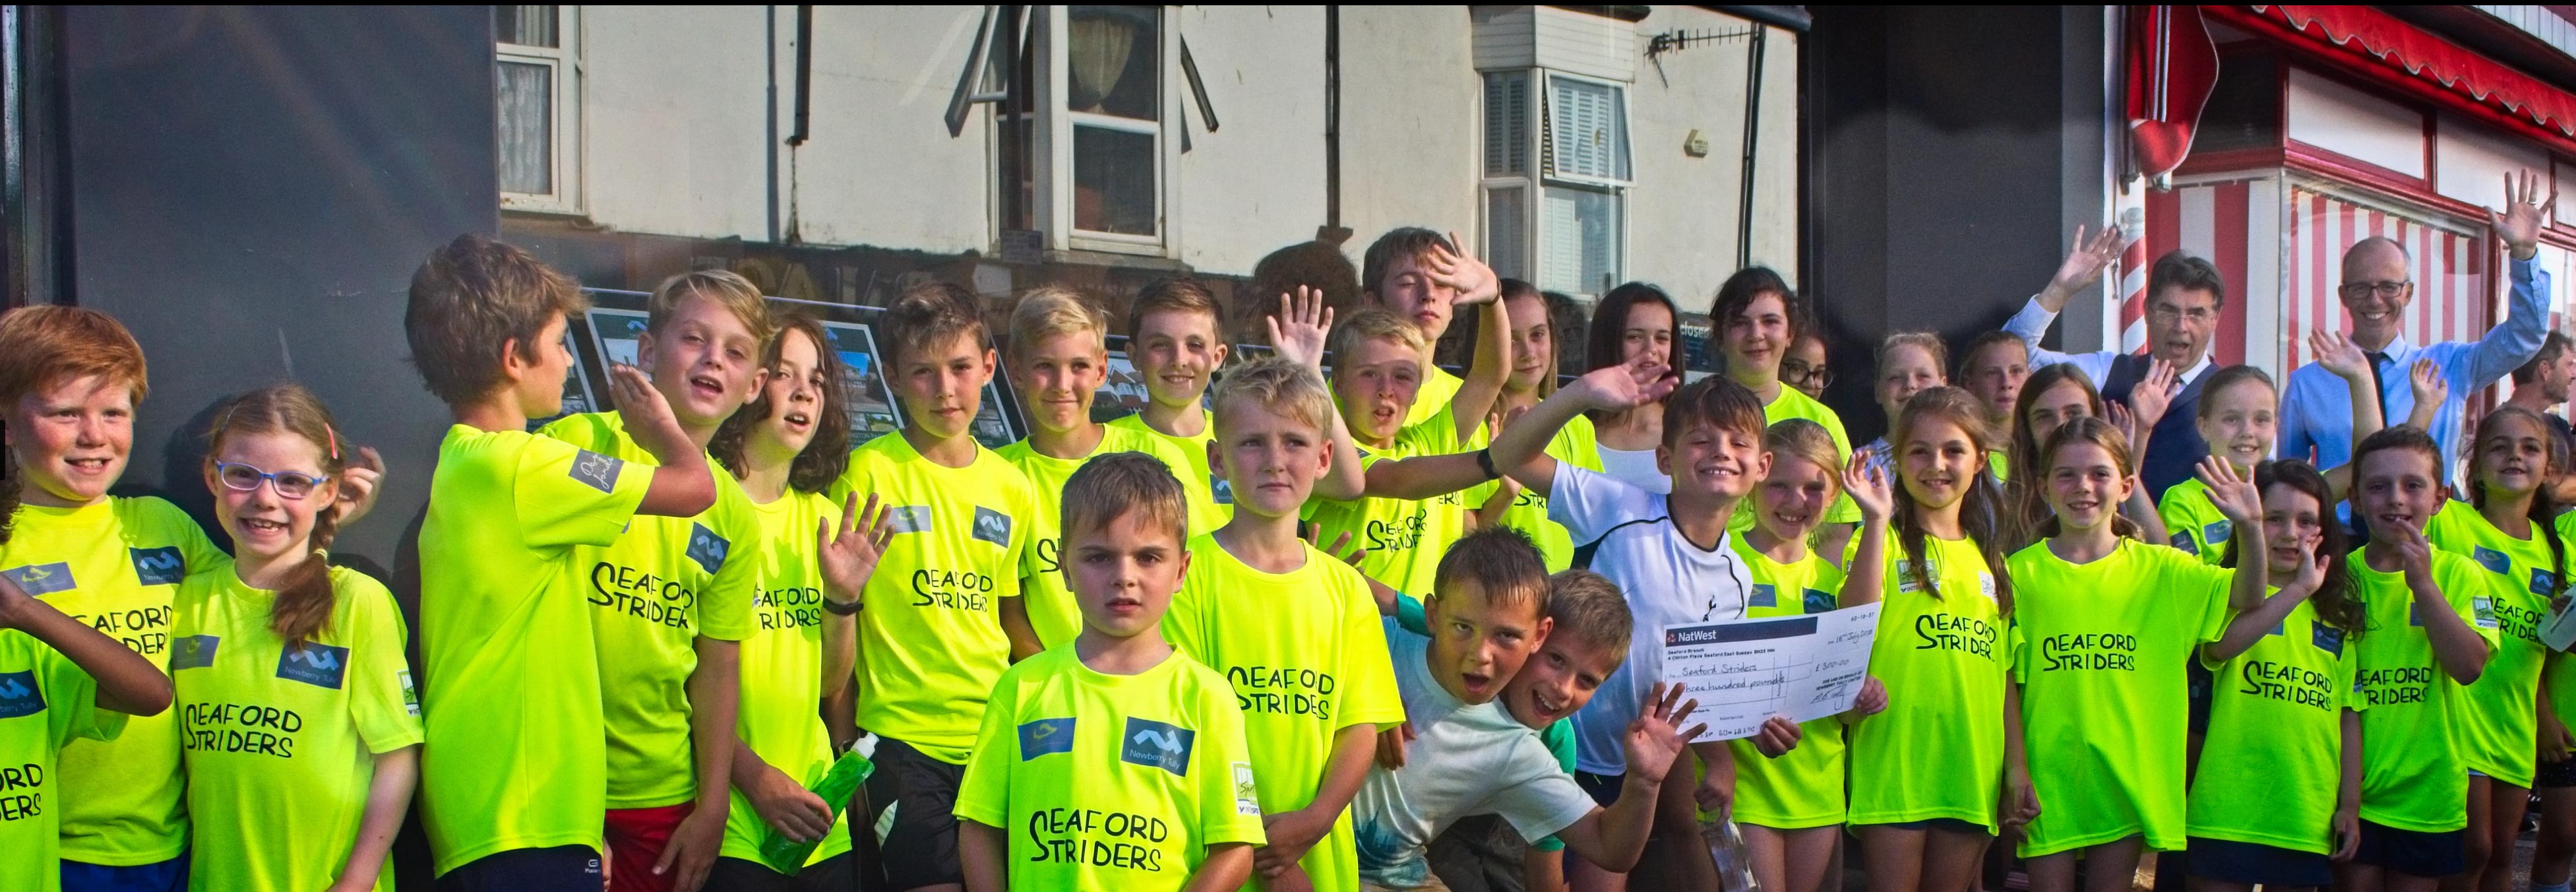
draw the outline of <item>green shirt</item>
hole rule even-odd
[[[750,633],[754,568],[733,554],[757,549],[761,531],[758,515],[737,481],[709,458],[718,498],[709,509],[693,517],[638,516],[612,544],[575,546],[573,563],[591,611],[607,732],[607,807],[614,809],[665,807],[690,801],[696,792],[688,683],[698,664],[695,638],[740,641]],[[538,433],[633,464],[649,464],[656,460],[626,433],[620,414],[609,412],[572,415],[546,425]]]
[[[2320,621],[2311,602],[2303,600],[2280,624],[2235,658],[2215,667],[2208,729],[2188,797],[2188,835],[2327,855],[2333,852],[2332,820],[2341,776],[2341,713],[2366,705],[2352,693],[2358,640]]]
[[[1328,766],[1337,733],[1354,725],[1391,726],[1405,721],[1381,619],[1366,580],[1355,569],[1308,545],[1303,565],[1286,573],[1267,573],[1243,563],[1208,535],[1189,542],[1191,564],[1160,625],[1163,633],[1176,649],[1227,679],[1234,704],[1239,706],[1262,811],[1271,815],[1311,805]],[[1358,887],[1358,864],[1348,809],[1299,862],[1318,890],[1352,892]]]
[[[2232,523],[2208,500],[2206,484],[2194,476],[2169,487],[2158,503],[2159,516],[2166,528],[2173,547],[2194,555],[2207,565],[2218,566],[2222,561],[2232,536]]]
[[[2012,555],[2007,563],[2017,597],[2010,633],[2029,773],[2043,812],[2027,826],[2018,853],[2026,859],[2143,834],[2148,849],[2180,850],[2185,842],[2187,690],[2186,666],[2199,645],[2219,637],[2229,616],[2228,593],[2235,571],[2211,567],[2173,549],[2122,538],[2110,555],[2080,566],[2063,560],[2042,540]]]
[[[1468,506],[1464,493],[1449,493],[1427,500],[1412,500],[1365,496],[1355,501],[1335,501],[1316,497],[1303,506],[1304,519],[1320,525],[1320,542],[1332,543],[1343,533],[1351,534],[1352,544],[1368,550],[1359,567],[1364,574],[1402,593],[1423,597],[1432,593],[1438,562],[1448,545],[1463,536]],[[1359,449],[1363,471],[1377,462],[1460,452],[1453,420],[1443,412],[1399,432],[1391,448],[1382,450],[1365,447]]]
[[[2472,504],[2448,500],[2427,526],[2426,534],[2435,548],[2468,557],[2486,572],[2498,632],[2496,646],[2479,678],[2467,688],[2467,711],[2455,728],[2468,767],[2512,786],[2529,788],[2536,769],[2536,699],[2546,650],[2537,632],[2558,589],[2559,569],[2546,537],[2536,526],[2529,538],[2516,538],[2493,526]]]
[[[1039,453],[1027,438],[998,449],[997,454],[1025,474],[1041,501],[1040,509],[1029,519],[1030,547],[1025,552],[1021,576],[1025,580],[1022,596],[1032,626],[1043,646],[1051,647],[1072,641],[1083,628],[1078,606],[1067,586],[1059,564],[1061,510],[1056,498],[1074,472],[1096,457],[1123,452],[1143,452],[1163,462],[1180,480],[1187,481],[1196,473],[1181,449],[1159,435],[1139,429],[1103,425],[1102,437],[1089,455],[1073,459],[1059,459]],[[1214,512],[1188,509],[1188,534],[1194,536],[1213,529]]]
[[[842,507],[822,495],[791,491],[771,503],[754,505],[763,532],[741,558],[754,569],[753,632],[741,644],[737,733],[754,755],[795,781],[809,786],[820,779],[835,759],[828,734],[817,707],[822,698],[823,624],[831,618],[823,610],[824,584],[816,556],[818,531],[826,521],[838,525]],[[734,788],[720,854],[765,865],[759,847],[772,831],[739,789]],[[846,810],[806,862],[810,865],[850,849]]]
[[[1729,740],[1737,770],[1733,818],[1742,823],[1784,830],[1840,825],[1845,815],[1846,750],[1841,716],[1827,716],[1801,724],[1802,737],[1796,748],[1776,758],[1763,755],[1748,739]],[[1811,551],[1797,563],[1781,564],[1750,546],[1746,536],[1729,536],[1735,552],[1743,560],[1752,583],[1745,618],[1777,617],[1829,612],[1835,609],[1845,572]]]
[[[656,469],[517,430],[490,432],[455,424],[441,443],[420,536],[424,730],[419,804],[439,873],[501,851],[574,845],[600,847],[605,810],[606,734],[588,587],[572,561],[575,547],[611,545],[633,522]]]
[[[0,860],[0,889],[54,892],[60,888],[58,856],[63,785],[58,770],[65,747],[74,740],[113,741],[127,725],[126,715],[96,708],[96,685],[91,676],[55,650],[21,631],[0,629],[0,765],[13,766],[0,775],[0,850],[10,854]]]
[[[2368,619],[2368,631],[2360,636],[2355,690],[2363,701],[2364,768],[2360,818],[2397,829],[2435,834],[2466,827],[2467,763],[2452,728],[2468,708],[2466,692],[2440,665],[2416,612],[2416,601],[2401,572],[2379,572],[2368,567],[2361,550],[2354,551],[2347,562]],[[2432,556],[2432,580],[2455,613],[2493,647],[2497,636],[2485,570],[2469,559],[2438,549]]]
[[[1004,829],[1008,886],[1028,890],[1112,889],[1163,892],[1181,889],[1213,844],[1265,842],[1256,782],[1237,705],[1224,677],[1178,652],[1135,676],[1094,672],[1066,645],[1022,661],[1001,675],[985,709],[956,798],[955,817]]]
[[[1141,414],[1129,415],[1106,423],[1111,427],[1143,432],[1170,445],[1189,462],[1189,469],[1185,472],[1176,467],[1175,472],[1180,475],[1185,497],[1188,501],[1194,529],[1213,530],[1231,520],[1233,509],[1233,499],[1230,487],[1213,469],[1207,448],[1213,440],[1213,423],[1209,413],[1202,407],[1200,433],[1185,437],[1166,435],[1146,425]]]
[[[1903,823],[1948,817],[1994,830],[2003,769],[2005,654],[1996,583],[1974,539],[1944,540],[1926,536],[1924,557],[1933,589],[1925,589],[1907,569],[1913,563],[1892,540],[1887,550],[1881,615],[1869,666],[1887,690],[1889,707],[1850,728],[1851,779],[1848,824]]]
[[[176,596],[172,669],[188,781],[188,803],[194,826],[188,874],[192,890],[326,889],[339,878],[358,839],[373,778],[374,756],[422,743],[420,710],[405,657],[407,634],[390,591],[374,579],[343,567],[329,571],[336,598],[328,623],[296,649],[269,628],[276,592],[253,588],[240,580],[231,559],[215,561],[190,577]],[[374,880],[377,892],[392,892],[394,872],[389,858]]]
[[[0,569],[30,594],[121,643],[166,670],[173,594],[186,576],[223,556],[194,521],[172,504],[155,497],[111,497],[98,504],[70,509],[23,505],[16,511],[13,537],[0,547]],[[100,865],[133,866],[167,861],[184,853],[190,831],[183,803],[184,785],[176,717],[166,710],[157,716],[131,718],[112,740],[75,736],[60,754],[57,808],[62,858]]]

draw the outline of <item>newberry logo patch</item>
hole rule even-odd
[[[709,574],[716,573],[723,564],[729,549],[729,542],[702,524],[693,523],[685,555]]]
[[[979,506],[976,510],[973,523],[972,538],[994,544],[1007,546],[1012,523],[1011,518],[1006,514]]]
[[[137,577],[143,585],[179,584],[186,577],[186,569],[184,559],[178,546],[155,548],[135,548],[129,549]]]
[[[1193,730],[1147,719],[1130,717],[1121,736],[1120,761],[1165,770],[1176,776],[1186,777],[1194,739]]]
[[[290,645],[283,649],[277,672],[277,677],[337,690],[341,688],[347,662],[348,648],[305,641],[301,646]]]
[[[0,673],[0,719],[21,717],[35,714],[45,709],[45,703],[32,671]]]

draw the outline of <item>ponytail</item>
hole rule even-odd
[[[285,384],[255,390],[234,399],[208,434],[208,468],[232,436],[274,433],[287,433],[305,438],[324,454],[322,471],[335,485],[317,490],[307,498],[320,498],[325,491],[335,493],[347,462],[332,418],[318,397],[299,385]],[[336,535],[337,507],[327,504],[317,510],[308,542],[311,554],[299,564],[278,591],[271,607],[270,628],[294,648],[309,640],[329,624],[337,600],[327,552]]]

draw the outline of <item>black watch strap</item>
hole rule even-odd
[[[827,596],[822,599],[822,606],[829,613],[841,616],[850,616],[858,614],[861,610],[864,601],[858,600],[851,601],[845,606]]]

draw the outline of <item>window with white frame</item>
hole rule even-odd
[[[499,183],[503,208],[568,213],[581,213],[579,97],[578,6],[528,6],[494,5]]]
[[[1540,69],[1485,72],[1485,143],[1484,188],[1488,260],[1499,274],[1533,281],[1543,289],[1579,295],[1599,295],[1624,277],[1625,194],[1632,180],[1624,85]]]
[[[1176,79],[1178,44],[1165,7],[1112,5],[996,7],[977,49],[987,65],[974,81],[999,87],[971,92],[974,101],[993,102],[997,228],[1044,230],[1050,247],[1148,254],[1165,254],[1171,238],[1167,218],[1179,142]]]

